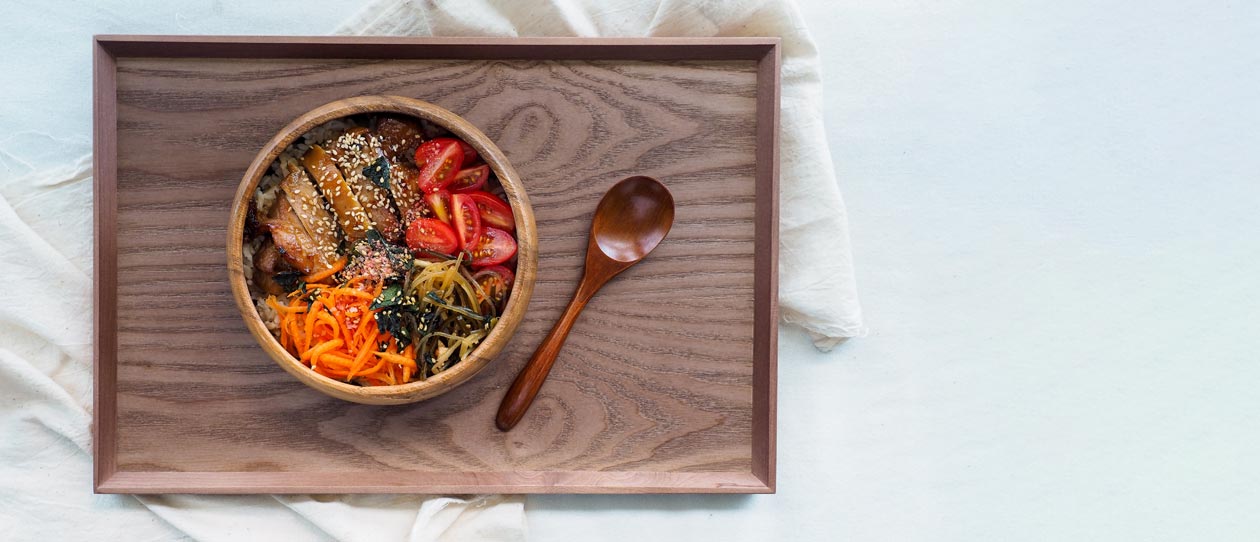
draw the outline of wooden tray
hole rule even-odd
[[[104,493],[468,493],[773,492],[775,480],[778,39],[441,39],[101,36],[95,41],[95,490]],[[399,407],[361,406],[326,397],[298,383],[269,360],[244,328],[227,287],[224,246],[230,202],[243,172],[261,145],[298,114],[332,100],[363,94],[396,94],[428,100],[464,116],[497,141],[526,181],[539,226],[539,273],[527,320],[497,360],[464,386],[433,400]],[[678,219],[668,238],[648,259],[609,283],[585,310],[532,410],[514,431],[502,434],[492,423],[502,394],[565,305],[579,277],[591,213],[605,189],[633,173],[658,177],[673,191]]]

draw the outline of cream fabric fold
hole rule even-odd
[[[783,322],[803,327],[825,351],[846,338],[865,334],[856,288],[846,214],[822,121],[822,87],[817,49],[794,2],[773,0],[694,1],[680,0],[551,1],[527,2],[504,0],[378,0],[341,27],[337,33],[353,35],[447,36],[642,37],[778,36],[782,39],[780,158],[780,309]]]

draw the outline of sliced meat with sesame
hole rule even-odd
[[[399,163],[412,160],[417,147],[423,140],[421,129],[417,122],[391,117],[380,118],[373,133],[379,138],[383,153],[393,162]]]
[[[379,140],[365,128],[358,127],[349,129],[330,144],[328,154],[339,168],[344,179],[367,214],[372,224],[384,238],[392,242],[397,241],[402,235],[402,229],[397,212],[387,190],[367,177],[365,169],[381,167],[379,163],[383,156]]]
[[[403,232],[411,223],[411,209],[416,208],[425,194],[420,192],[420,170],[416,169],[416,148],[424,140],[417,122],[399,118],[387,117],[379,120],[373,133],[381,143],[381,150],[389,161],[389,194],[393,195],[394,204],[398,205],[398,213],[402,218]]]
[[[339,245],[338,228],[336,221],[305,171],[295,166],[290,168],[289,173],[280,183],[280,187],[304,226],[306,232],[316,243],[324,259],[331,262],[338,258],[337,250]]]
[[[390,187],[392,195],[400,211],[404,230],[410,223],[410,210],[414,209],[422,202],[423,194],[419,188],[418,183],[419,169],[408,163],[390,161]]]
[[[307,233],[304,225],[285,194],[281,194],[276,199],[263,226],[271,233],[272,239],[282,259],[295,269],[305,274],[317,273],[330,269],[335,261],[328,259],[315,240]]]
[[[371,220],[340,172],[335,162],[323,148],[318,145],[312,145],[309,151],[304,156],[302,161],[306,170],[314,180],[333,210],[344,235],[352,243],[364,238],[372,226]]]
[[[380,142],[382,151],[389,160],[390,168],[390,192],[401,216],[403,229],[409,226],[411,212],[422,200],[423,195],[418,186],[418,170],[414,164],[414,156],[416,149],[423,139],[419,124],[414,121],[389,117],[378,120],[373,133]]]

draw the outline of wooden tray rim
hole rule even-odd
[[[647,493],[775,493],[776,483],[778,187],[779,162],[778,143],[781,50],[778,37],[707,38],[429,38],[344,36],[299,37],[255,36],[96,35],[93,40],[93,224],[94,238],[93,303],[93,488],[96,493],[158,494],[165,493]],[[116,460],[117,385],[117,252],[116,241],[117,197],[117,94],[116,59],[122,57],[165,58],[323,58],[618,60],[757,60],[755,207],[752,472],[651,472],[629,471],[463,472],[170,472],[118,471]]]

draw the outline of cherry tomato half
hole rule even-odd
[[[472,255],[471,265],[478,268],[500,264],[512,257],[517,252],[517,245],[511,234],[503,230],[493,227],[485,227],[482,235],[475,246],[471,251]]]
[[[466,194],[453,194],[451,198],[451,217],[450,224],[457,236],[461,249],[472,251],[483,232],[481,219],[477,204]]]
[[[452,181],[447,187],[451,192],[468,192],[482,189],[489,177],[489,165],[483,165],[461,170],[457,173]]]
[[[470,145],[460,139],[459,143],[461,150],[463,153],[463,159],[461,167],[466,168],[477,161],[478,155],[477,151]]]
[[[444,222],[434,218],[422,218],[412,221],[406,232],[406,243],[412,251],[431,250],[445,254],[453,254],[459,250],[457,237],[455,231]]]
[[[436,190],[436,191],[424,193],[424,205],[429,210],[424,216],[431,216],[449,224],[450,222],[450,201],[451,197],[449,192],[445,190]]]
[[[418,177],[419,188],[426,193],[444,188],[450,182],[463,163],[463,152],[460,147],[460,141],[452,138],[437,138],[425,142],[418,147],[415,154],[415,161],[420,172]]]
[[[473,276],[474,281],[478,283],[490,300],[498,309],[502,309],[513,284],[514,274],[504,266],[494,265],[476,272]]]
[[[513,214],[509,205],[494,195],[484,191],[477,191],[466,193],[477,205],[483,223],[488,226],[492,226],[510,232],[514,231],[515,227]]]

